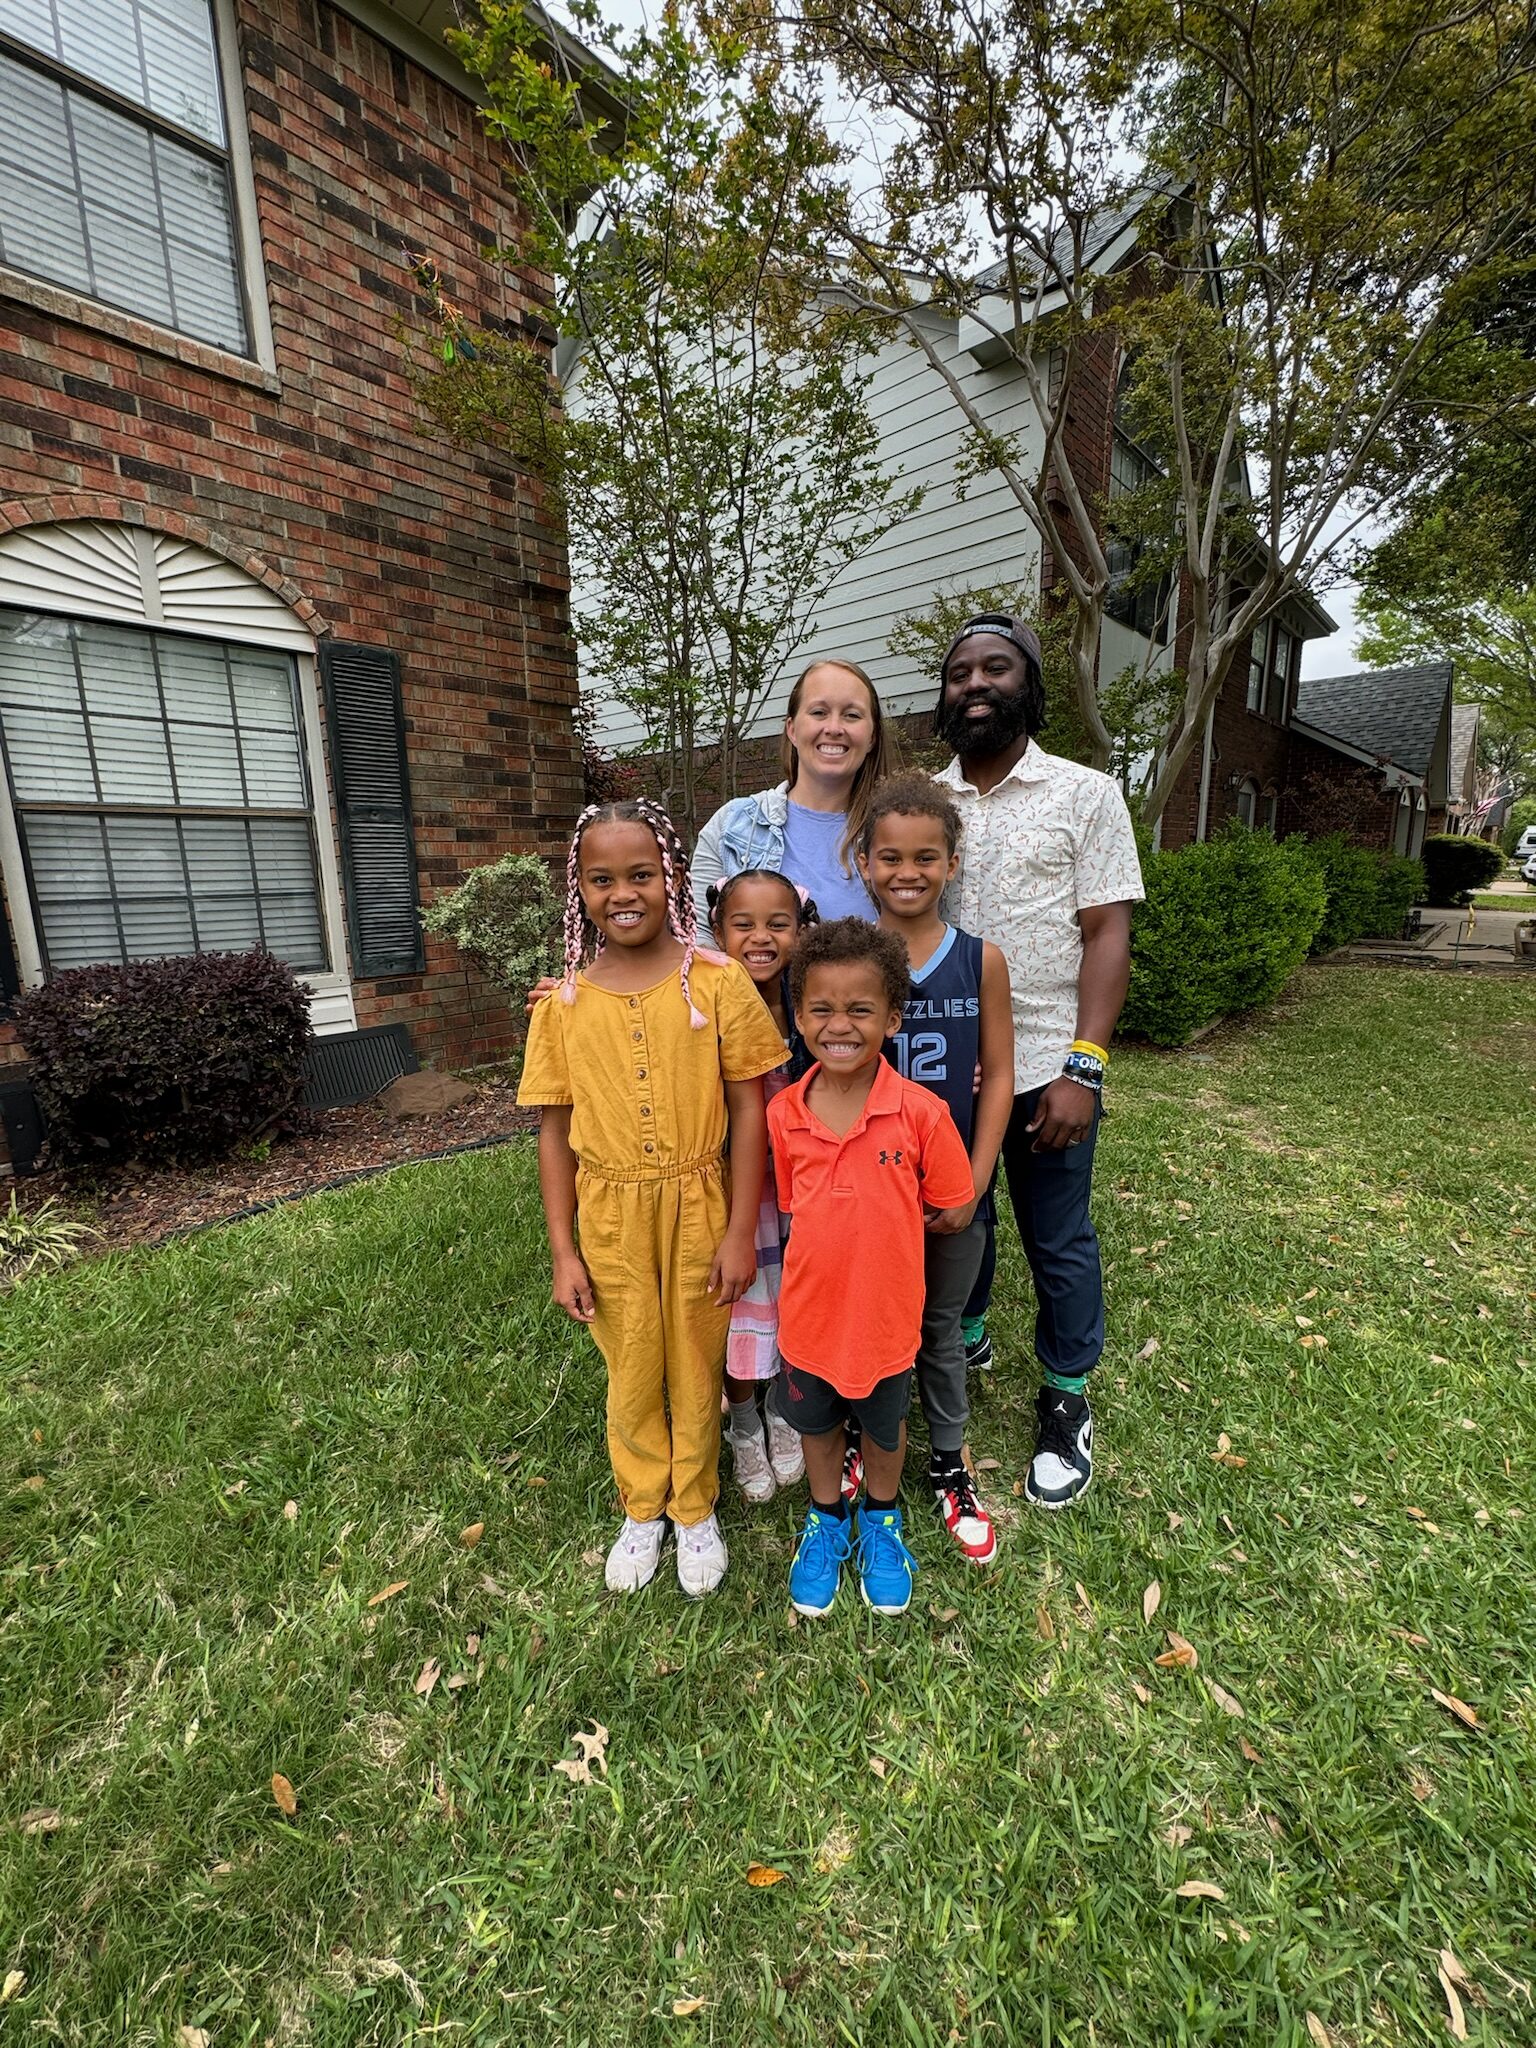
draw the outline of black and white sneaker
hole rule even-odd
[[[1087,1490],[1092,1478],[1092,1415],[1087,1397],[1044,1387],[1037,1398],[1038,1430],[1036,1451],[1025,1481],[1026,1496],[1033,1503],[1054,1511],[1071,1505]]]
[[[990,1335],[984,1323],[977,1337],[964,1343],[966,1371],[990,1370],[992,1363],[993,1349]]]

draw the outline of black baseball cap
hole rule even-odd
[[[958,647],[968,638],[982,634],[991,634],[1007,639],[1020,649],[1031,663],[1037,676],[1044,672],[1040,641],[1034,628],[1024,621],[1011,615],[997,613],[977,615],[967,621],[954,636],[946,650],[940,668],[941,684],[946,675],[949,662]]]

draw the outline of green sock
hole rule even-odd
[[[980,1340],[985,1335],[986,1319],[984,1315],[977,1317],[963,1318],[961,1327],[963,1343],[968,1347]]]
[[[1047,1370],[1044,1375],[1044,1384],[1048,1389],[1055,1390],[1078,1396],[1086,1395],[1087,1375],[1064,1375]]]

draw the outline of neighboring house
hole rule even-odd
[[[1418,856],[1427,833],[1443,831],[1450,789],[1453,664],[1438,662],[1303,682],[1293,720],[1290,774],[1296,826],[1314,833],[1341,828],[1359,842],[1412,857]],[[1350,787],[1358,792],[1354,814],[1348,815]]]
[[[871,357],[869,402],[888,469],[926,490],[922,505],[840,572],[816,610],[813,635],[788,661],[751,729],[764,743],[743,752],[741,775],[775,775],[776,737],[793,677],[813,658],[836,655],[857,662],[874,677],[886,709],[926,737],[937,679],[911,660],[891,655],[887,643],[898,618],[927,608],[941,591],[1004,585],[1042,588],[1041,542],[1007,483],[994,472],[958,486],[955,472],[968,433],[962,414],[916,346],[896,338]],[[1040,468],[1044,437],[1021,372],[981,323],[935,311],[922,315],[935,350],[996,435],[1016,439],[1018,468],[1027,473]],[[1118,426],[1113,345],[1091,345],[1069,427],[1076,471],[1092,494],[1111,495],[1119,485],[1140,481],[1134,465],[1144,459]],[[1152,672],[1166,668],[1177,627],[1176,600],[1156,617],[1127,593],[1104,623],[1101,663],[1104,674],[1116,674],[1132,662]],[[1129,208],[1105,219],[1084,258],[1106,273],[1136,261],[1137,213]],[[604,744],[622,750],[641,744],[646,734],[639,716],[604,696],[601,676],[583,677],[599,704],[599,731]],[[1043,586],[1057,580],[1047,559]]]
[[[1479,810],[1477,783],[1481,709],[1478,704],[1454,704],[1452,708],[1448,804],[1445,829],[1467,835],[1477,829],[1474,822]]]
[[[482,323],[549,345],[545,282],[484,257],[513,240],[514,213],[470,83],[442,42],[447,0],[75,0],[69,5],[0,5],[0,447],[0,1084],[22,1056],[3,1014],[5,995],[77,964],[267,943],[304,977],[321,1046],[311,1083],[331,1099],[356,1099],[417,1055],[464,1064],[497,1056],[512,1038],[506,999],[468,975],[451,945],[421,938],[418,899],[510,849],[557,852],[581,799],[564,543],[541,490],[506,460],[427,433],[407,381],[402,326],[414,316],[409,252],[429,251],[453,294]],[[20,1132],[25,1110],[14,1084],[0,1091]]]

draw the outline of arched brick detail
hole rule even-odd
[[[40,497],[14,499],[0,504],[0,533],[26,527],[92,520],[145,527],[197,545],[228,560],[276,594],[319,639],[334,629],[298,584],[256,554],[203,523],[137,500],[96,492],[59,492]]]

